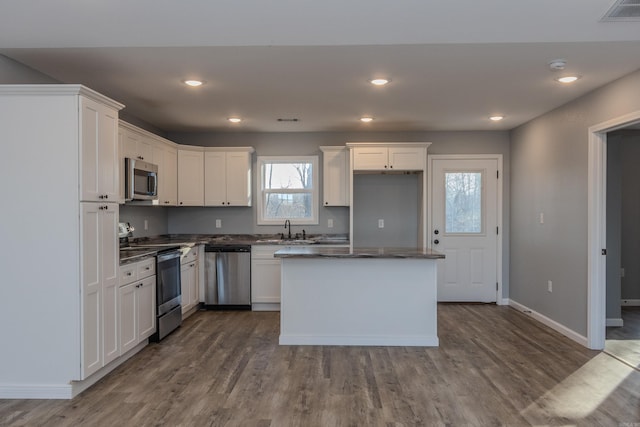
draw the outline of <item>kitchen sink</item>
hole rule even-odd
[[[258,243],[268,243],[282,245],[305,245],[314,244],[317,242],[313,240],[303,239],[260,239],[255,241]]]

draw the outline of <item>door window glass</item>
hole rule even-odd
[[[445,231],[448,233],[482,233],[482,172],[447,172],[445,175]]]

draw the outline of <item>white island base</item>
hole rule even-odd
[[[439,346],[437,333],[436,259],[412,258],[376,258],[291,257],[282,256],[281,308],[279,344],[284,345],[342,345],[365,346]]]

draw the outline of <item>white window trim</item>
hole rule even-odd
[[[282,225],[285,220],[289,219],[292,225],[319,225],[319,187],[318,156],[257,156],[257,166],[259,175],[258,180],[258,186],[259,190],[257,200],[257,216],[256,220],[258,225]],[[265,191],[264,180],[264,165],[267,163],[312,163],[312,179],[313,187],[311,192],[312,196],[312,217],[308,219],[290,218],[286,218],[275,220],[264,218],[264,197]],[[302,192],[306,193],[308,191],[292,190],[282,191],[284,192],[297,193]]]

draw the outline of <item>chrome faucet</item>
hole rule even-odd
[[[288,239],[290,239],[292,238],[291,231],[291,225],[290,220],[286,220],[284,226],[284,227],[286,230],[288,225]]]

